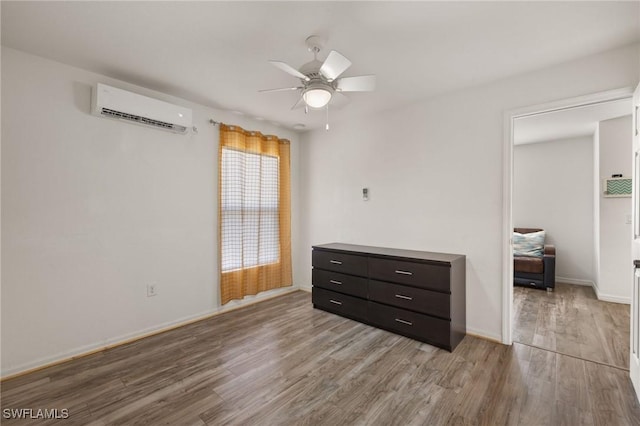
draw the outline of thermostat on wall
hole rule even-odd
[[[369,197],[369,192],[368,188],[363,188],[362,191],[363,200],[366,201],[368,201]]]

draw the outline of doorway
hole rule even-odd
[[[603,104],[621,100],[630,100],[634,91],[630,88],[606,92],[534,106],[506,112],[505,117],[504,173],[503,190],[503,215],[504,219],[503,241],[503,343],[509,344],[513,343],[514,309],[513,262],[511,241],[514,225],[523,226],[523,224],[514,223],[513,213],[514,189],[514,143],[516,136],[515,132],[518,120],[522,121],[534,119],[560,112],[568,113],[579,108],[583,110]],[[572,297],[588,295],[581,303],[586,304],[597,301],[593,296],[589,302],[588,293],[584,292],[584,288],[578,287],[574,284],[586,284],[582,282],[570,282],[561,284],[551,298],[567,300]],[[545,293],[531,288],[531,294],[524,295],[534,298],[541,298],[549,296]],[[566,348],[572,344],[560,343],[566,347],[558,348],[554,341],[555,347],[550,349],[566,352]],[[543,346],[552,342],[545,342],[543,335],[536,344]],[[610,333],[602,331],[603,338],[611,338]],[[544,321],[544,311],[536,320]],[[595,188],[600,177],[596,172]],[[574,329],[567,329],[567,334],[575,333]],[[628,340],[626,346],[623,351],[628,353]],[[580,356],[580,353],[569,353],[574,356]],[[584,347],[582,352],[589,352]],[[587,353],[587,358],[594,356]],[[620,316],[614,313],[619,321]],[[628,368],[628,362],[623,368]],[[629,105],[629,114],[632,109]]]

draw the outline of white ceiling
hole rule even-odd
[[[289,110],[296,100],[295,92],[258,93],[259,89],[287,87],[299,81],[266,63],[270,59],[281,60],[297,67],[313,59],[303,43],[306,37],[315,33],[328,40],[320,59],[334,48],[350,59],[354,65],[342,75],[349,76],[373,73],[377,75],[377,90],[373,93],[349,93],[350,103],[331,111],[332,123],[356,116],[399,107],[441,93],[485,83],[640,41],[640,2],[120,2],[17,2],[1,1],[1,33],[3,45],[45,57],[209,106],[235,111],[276,122],[288,127],[300,122],[310,129],[324,125],[325,113],[320,111]]]
[[[516,119],[514,127],[514,145],[553,141],[582,136],[593,136],[598,122],[632,114],[632,100],[628,98],[614,101],[544,113]]]

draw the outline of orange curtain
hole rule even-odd
[[[234,299],[241,299],[247,295],[254,295],[263,291],[292,285],[291,253],[290,184],[290,145],[288,140],[264,135],[259,132],[247,131],[239,127],[220,124],[219,163],[219,217],[218,226],[220,285],[221,303],[224,304]],[[224,149],[242,153],[266,156],[271,160],[277,157],[277,230],[278,240],[275,258],[260,264],[247,266],[242,262],[243,266],[223,269],[223,214],[229,214],[223,211],[223,205],[228,206],[230,202],[223,200],[223,194],[228,194],[223,187],[223,153]],[[255,209],[250,211],[242,208],[237,222],[244,222],[246,217],[256,214]],[[232,176],[234,179],[243,180],[241,174],[252,172],[242,167],[240,172]],[[237,251],[244,254],[247,249],[243,247]],[[235,199],[242,198],[243,194],[235,194]],[[268,183],[258,183],[261,187],[270,185]],[[257,234],[256,239],[261,241],[261,237]],[[255,232],[251,229],[243,232]],[[259,226],[257,232],[261,232]]]

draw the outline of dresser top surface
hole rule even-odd
[[[328,244],[316,245],[312,246],[313,249],[324,250],[330,250],[350,253],[354,253],[368,255],[373,255],[386,256],[407,259],[415,259],[427,261],[448,263],[452,263],[458,260],[465,258],[465,255],[454,254],[401,249],[378,247],[339,243],[330,243]]]

